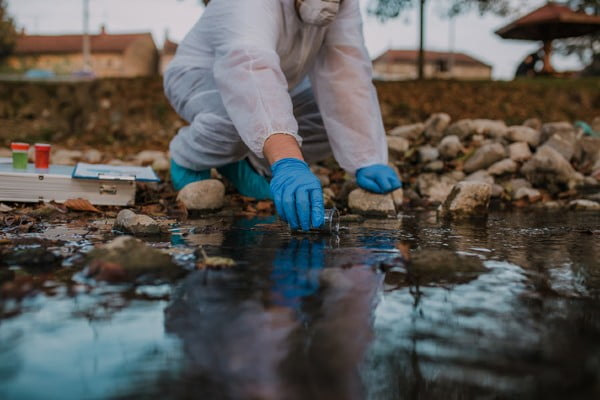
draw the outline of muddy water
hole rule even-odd
[[[530,213],[492,214],[487,220],[458,223],[440,223],[430,214],[407,214],[397,221],[370,221],[346,225],[339,237],[295,237],[268,218],[194,222],[183,231],[196,233],[153,241],[152,245],[170,250],[184,269],[193,266],[192,249],[201,243],[210,255],[229,256],[239,263],[230,270],[193,271],[175,284],[135,287],[84,283],[75,275],[76,285],[47,281],[47,290],[18,303],[8,298],[1,300],[6,317],[0,321],[0,399],[124,399],[135,398],[186,399],[393,399],[600,398],[600,215],[596,213]],[[412,249],[410,263],[396,247]],[[89,237],[73,241],[83,250]]]

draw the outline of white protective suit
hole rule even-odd
[[[321,27],[304,23],[299,18],[292,0],[212,0],[199,20],[183,40],[165,74],[164,81],[166,95],[176,110],[190,125],[180,129],[170,146],[171,156],[178,165],[195,170],[203,170],[231,163],[252,155],[262,158],[263,143],[271,134],[284,133],[291,135],[302,145],[302,151],[307,162],[314,162],[326,158],[331,151],[341,167],[351,173],[364,166],[387,163],[387,145],[376,93],[372,81],[371,61],[364,45],[359,0],[342,0],[336,17],[330,24]]]

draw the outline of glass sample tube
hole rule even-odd
[[[324,223],[318,228],[313,228],[308,231],[303,231],[299,229],[293,231],[296,233],[307,233],[330,234],[337,234],[339,231],[339,223],[340,219],[339,212],[336,208],[324,209]]]
[[[14,142],[11,143],[12,157],[12,165],[13,169],[17,169],[26,170],[28,165],[28,156],[29,144],[25,143]]]

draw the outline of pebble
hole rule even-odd
[[[542,146],[527,163],[525,163],[521,169],[521,173],[533,184],[539,187],[544,187],[544,185],[559,185],[572,186],[578,181],[583,180],[583,176],[575,171],[569,162],[558,152],[549,146]],[[553,188],[554,192],[558,188]]]
[[[518,164],[512,159],[508,158],[497,162],[490,166],[487,170],[489,174],[497,176],[508,174],[514,174],[518,169]]]
[[[404,193],[402,187],[398,189],[394,190],[391,194],[394,204],[397,210],[403,207],[404,201]]]
[[[386,138],[389,151],[392,157],[401,158],[403,157],[405,152],[410,148],[410,142],[406,139],[402,137],[392,136],[387,136]]]
[[[474,182],[469,182],[463,181],[455,185],[450,193],[439,209],[439,213],[441,217],[454,217],[469,216],[486,215],[487,213],[492,192],[492,186],[486,183]]]
[[[425,124],[420,122],[419,123],[408,125],[402,125],[395,128],[388,132],[389,135],[403,138],[409,140],[415,140],[420,137],[423,133],[425,128]]]
[[[83,154],[81,151],[75,150],[57,149],[55,152],[51,153],[51,163],[59,165],[74,165],[78,162],[83,158]]]
[[[526,120],[525,120],[522,125],[539,131],[541,129],[542,125],[542,123],[540,119],[536,118],[530,118]]]
[[[574,141],[571,141],[564,137],[558,134],[554,134],[545,142],[543,146],[548,146],[552,148],[562,155],[567,161],[571,160],[574,154],[575,150],[575,145]]]
[[[453,135],[457,137],[462,140],[466,139],[471,136],[474,132],[473,125],[473,121],[470,119],[462,119],[451,124],[446,130],[445,134],[448,136]]]
[[[447,128],[450,123],[451,119],[450,115],[443,113],[435,113],[430,116],[426,121],[424,125],[424,133],[426,137],[430,139],[437,140],[441,138],[444,134],[445,129]]]
[[[348,204],[353,213],[368,216],[394,216],[396,212],[394,201],[391,194],[379,194],[371,193],[359,188],[351,192],[348,197]]]
[[[177,200],[182,202],[188,210],[206,211],[217,210],[222,208],[224,204],[225,190],[225,186],[221,181],[213,179],[209,179],[207,180],[199,181],[188,184],[180,191],[177,197]]]
[[[456,183],[465,177],[463,173],[462,176],[455,174],[447,174],[440,176],[434,173],[423,173],[418,175],[417,184],[418,191],[421,195],[427,197],[431,202],[440,203],[444,201]]]
[[[530,188],[532,187],[530,182],[525,179],[519,178],[515,179],[512,179],[507,183],[505,187],[508,192],[512,194],[516,193],[520,188]]]
[[[569,122],[564,121],[562,122],[556,122],[546,123],[542,125],[541,130],[541,143],[543,143],[555,134],[563,135],[564,134],[575,133],[575,127]]]
[[[463,169],[466,173],[470,173],[482,169],[486,168],[505,157],[506,153],[504,147],[499,143],[491,143],[484,145],[475,151],[475,153],[464,163]]]
[[[513,142],[525,142],[533,147],[537,147],[540,143],[541,134],[538,130],[525,126],[512,126],[508,128],[507,134],[507,138]]]
[[[454,135],[448,135],[443,138],[437,148],[440,156],[442,159],[449,160],[456,158],[463,150],[462,144],[458,136]]]
[[[418,148],[418,157],[420,162],[422,163],[426,163],[437,160],[439,157],[439,152],[437,148],[430,146],[422,146]]]
[[[499,120],[481,119],[474,119],[471,123],[472,134],[479,134],[498,139],[505,137],[507,133],[508,129],[504,121]]]
[[[426,164],[423,168],[425,171],[430,172],[442,172],[444,169],[444,162],[440,160],[435,160],[437,161],[432,161]]]
[[[486,183],[492,185],[495,183],[494,177],[489,174],[488,171],[484,170],[480,170],[471,174],[464,178],[464,181],[471,182],[477,182]]]
[[[83,154],[82,160],[87,163],[96,164],[101,162],[103,158],[103,157],[102,153],[98,150],[94,149],[89,149],[91,150],[86,150]]]
[[[595,202],[595,201],[584,199],[577,199],[579,200],[575,200],[571,201],[568,205],[568,208],[572,210],[577,210],[596,211],[600,210],[600,203]]]
[[[514,196],[513,195],[514,200],[520,200],[525,198],[531,203],[538,202],[541,198],[541,192],[538,190],[533,188],[525,187],[520,187],[515,191]]]
[[[515,142],[508,146],[509,157],[513,160],[519,162],[527,161],[532,157],[532,153],[529,146],[527,142]]]
[[[143,214],[137,214],[127,208],[119,212],[115,220],[114,229],[116,230],[135,235],[149,235],[158,234],[161,232],[159,223],[152,218]]]

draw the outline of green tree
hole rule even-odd
[[[554,47],[559,54],[568,55],[577,55],[581,62],[587,66],[584,70],[584,75],[589,75],[600,76],[600,32],[585,36],[555,41]],[[600,0],[567,0],[567,4],[573,9],[577,11],[582,11],[592,15],[600,16]]]
[[[419,79],[424,79],[424,28],[425,24],[424,17],[424,11],[426,0],[370,0],[367,10],[369,14],[376,16],[381,21],[386,21],[396,17],[406,10],[418,5],[420,24],[419,22],[420,38],[418,66],[418,75]],[[475,9],[482,13],[490,12],[502,15],[505,15],[513,11],[513,1],[509,0],[439,0],[436,2],[444,15],[450,16],[454,16],[470,10]]]
[[[0,61],[13,52],[12,51],[16,42],[17,34],[14,22],[12,18],[8,15],[7,8],[7,4],[5,0],[0,0]]]

